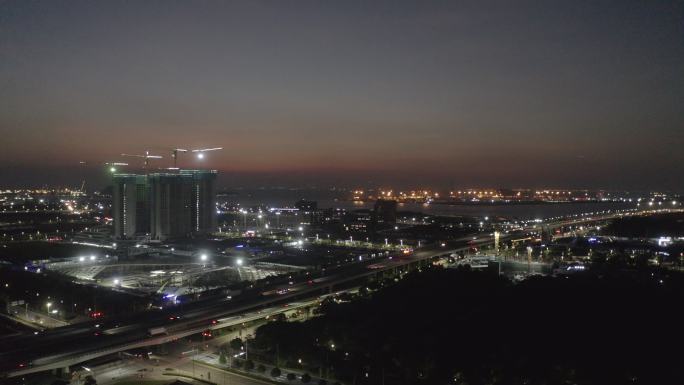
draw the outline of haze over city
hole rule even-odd
[[[0,178],[15,186],[78,183],[87,178],[95,188],[106,185],[106,176],[95,163],[119,160],[120,153],[141,153],[145,150],[165,156],[162,166],[169,166],[171,148],[216,145],[227,149],[208,158],[204,165],[221,170],[220,186],[379,184],[455,186],[681,189],[684,114],[684,27],[681,2],[659,1],[488,2],[448,1],[243,2],[1,1],[0,6],[0,100]]]

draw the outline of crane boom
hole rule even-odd
[[[150,155],[149,151],[146,150],[144,155],[138,154],[130,154],[122,153],[121,156],[132,157],[143,158],[144,160],[144,166],[146,170],[150,162],[148,161],[151,159],[162,159],[163,157],[164,156],[156,155]]]
[[[178,168],[177,162],[179,153],[185,153],[189,152],[196,153],[199,159],[203,159],[204,157],[204,152],[214,151],[221,150],[224,148],[222,147],[213,147],[215,148],[192,149],[193,150],[178,148],[172,150],[172,156],[174,160],[174,169]]]
[[[191,151],[195,153],[200,152],[204,152],[220,150],[224,149],[221,147],[216,147],[216,148],[197,149],[195,149]]]

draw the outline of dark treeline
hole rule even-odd
[[[662,236],[679,237],[684,236],[684,214],[680,213],[669,213],[657,215],[626,217],[615,220],[602,230],[602,234],[634,238],[657,238]]]
[[[410,275],[395,284],[369,295],[344,303],[329,302],[323,306],[324,315],[305,322],[274,322],[259,328],[252,344],[256,354],[273,362],[276,355],[281,366],[297,367],[300,358],[300,369],[346,382],[362,384],[684,384],[684,370],[680,364],[681,334],[679,328],[683,320],[680,309],[684,291],[684,278],[681,274],[646,271],[605,270],[564,277],[534,277],[514,286],[505,278],[483,272],[433,269]]]

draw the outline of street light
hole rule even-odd
[[[207,254],[201,254],[200,258],[202,261],[206,261],[208,257],[207,258]]]
[[[236,263],[238,266],[242,266],[243,264],[243,260],[242,258],[238,258],[236,261]]]
[[[48,302],[46,303],[47,313],[51,312],[50,311],[50,307],[52,306],[52,302]]]

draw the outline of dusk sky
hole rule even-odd
[[[229,187],[271,185],[340,185],[453,186],[684,189],[684,2],[680,1],[233,1],[0,1],[0,186],[77,185],[85,178],[91,185],[105,185],[103,161],[129,161],[118,154],[149,151],[166,157],[156,165],[171,166],[170,149],[224,146],[224,151],[210,153],[201,165],[221,170],[220,185]],[[186,156],[180,165],[199,168],[199,163]]]

